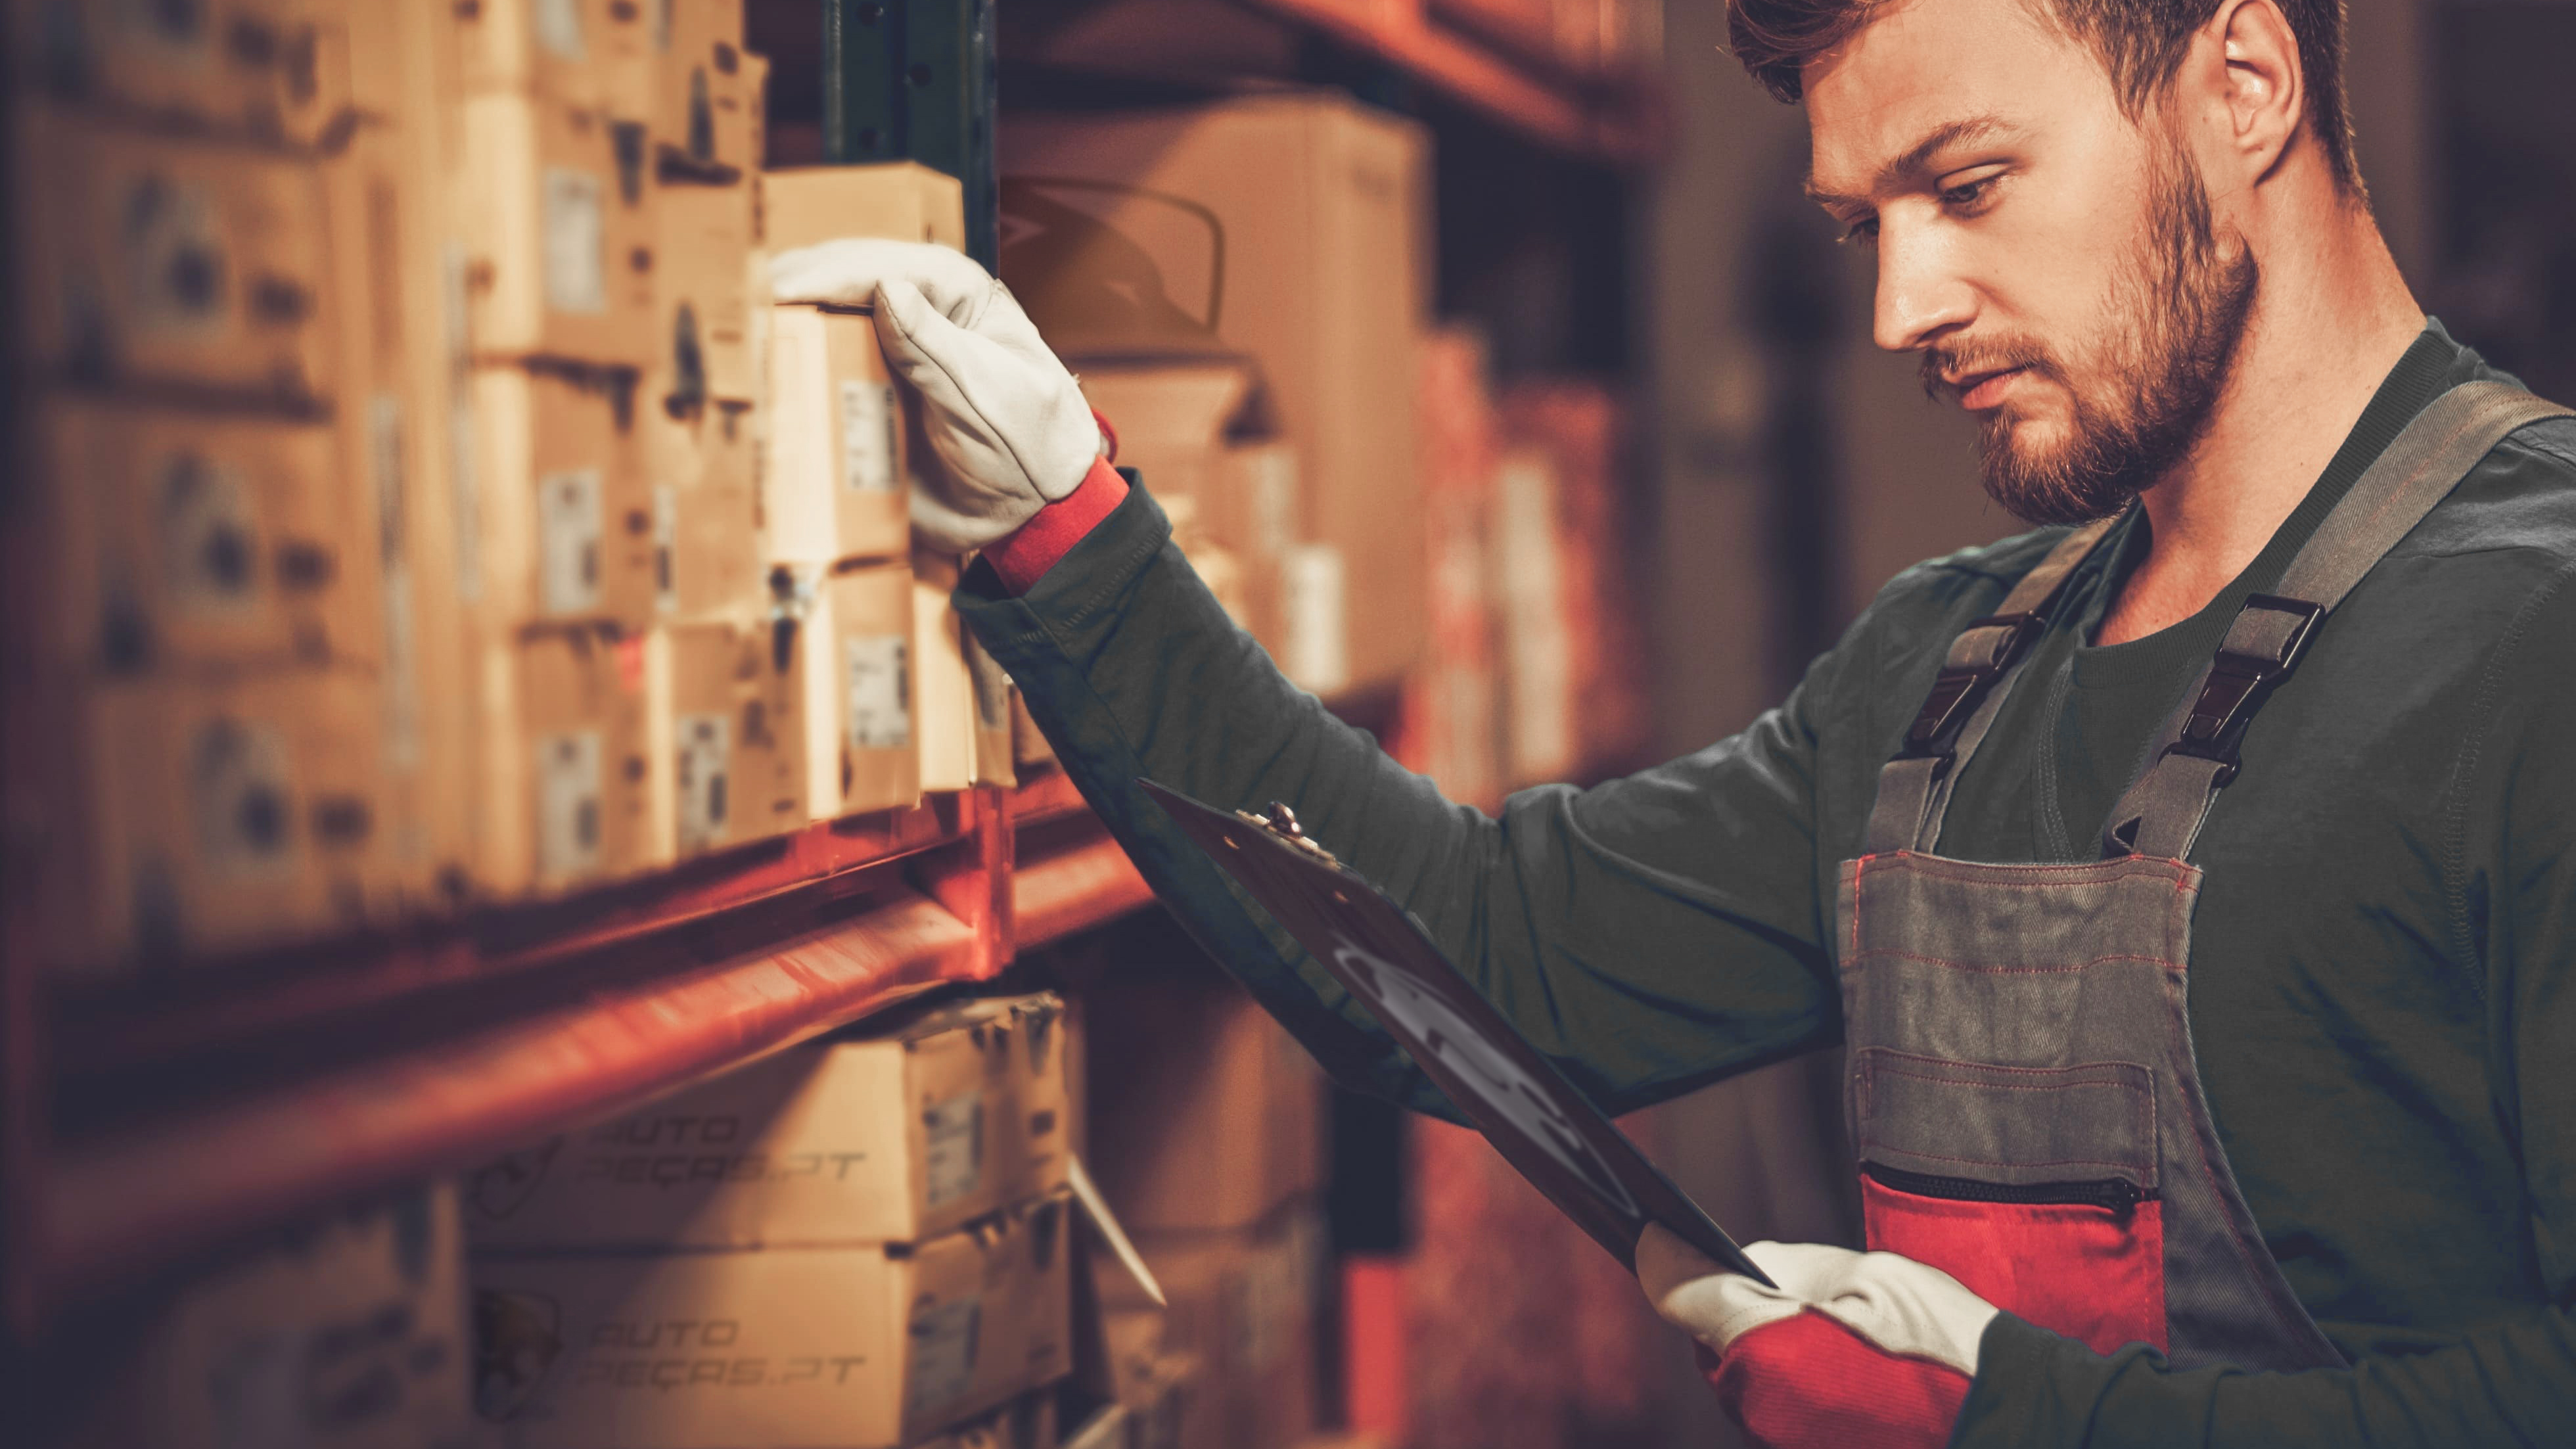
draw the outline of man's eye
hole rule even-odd
[[[1990,200],[1993,186],[2000,177],[1999,172],[1941,188],[1939,198],[1944,206],[1957,211],[1975,211]]]
[[[1879,228],[1878,218],[1872,217],[1849,224],[1841,240],[1844,244],[1864,246],[1873,245],[1877,239]]]

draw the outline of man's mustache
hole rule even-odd
[[[1936,402],[1957,402],[1965,389],[1959,381],[2019,368],[2044,377],[2060,377],[2059,369],[2042,349],[2022,343],[1995,343],[1963,348],[1934,347],[1924,350],[1919,361],[1919,379],[1927,396]]]

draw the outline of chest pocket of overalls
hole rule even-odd
[[[1871,1248],[1939,1264],[1980,1295],[2105,1353],[2133,1341],[2166,1347],[2157,1111],[2153,1073],[2141,1064],[2106,1062],[2060,1067],[1999,1067],[1913,1055],[1886,1047],[1865,1047],[1853,1053],[1851,1106]]]

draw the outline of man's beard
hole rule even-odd
[[[2096,360],[2080,374],[2036,343],[2007,341],[1991,346],[1928,349],[1922,360],[1923,383],[1936,397],[1948,390],[1941,378],[2018,366],[2058,382],[2071,400],[2070,438],[2051,448],[2016,446],[2013,410],[2007,403],[1986,417],[1979,444],[1983,478],[1988,493],[2012,513],[2033,524],[2078,524],[2111,515],[2185,459],[2202,436],[2233,369],[2255,298],[2260,271],[2249,249],[2220,257],[2208,196],[2194,168],[2178,148],[2167,148],[2151,182],[2157,191],[2146,237],[2112,288],[2111,325]]]

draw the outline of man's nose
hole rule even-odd
[[[1951,243],[1936,232],[1892,223],[1893,218],[1883,221],[1877,249],[1878,270],[1873,319],[1873,339],[1878,347],[1893,352],[1918,351],[1939,341],[1946,333],[1966,325],[1975,315],[1975,291],[1963,278]]]

